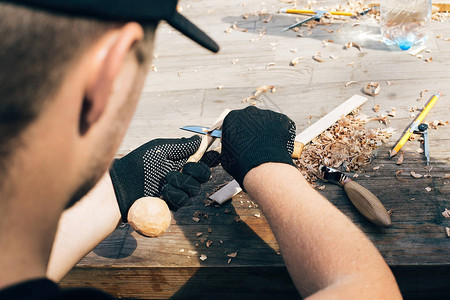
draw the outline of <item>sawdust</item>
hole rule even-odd
[[[314,174],[322,164],[335,168],[340,168],[348,172],[360,170],[364,166],[370,163],[372,159],[373,150],[385,143],[391,136],[394,130],[391,128],[380,128],[366,129],[365,124],[378,118],[373,118],[363,115],[358,115],[359,110],[356,110],[348,115],[343,117],[327,130],[314,139],[306,145],[298,161],[296,162],[298,167],[310,183],[314,182],[318,179]]]

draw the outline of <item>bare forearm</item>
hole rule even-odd
[[[60,281],[73,267],[82,258],[94,248],[111,233],[114,231],[120,220],[120,213],[109,174],[105,174],[93,189],[75,205],[66,211],[65,211],[60,220],[47,271],[47,276],[54,281]]]
[[[246,175],[244,182],[247,191],[254,200],[259,203],[273,230],[281,249],[287,267],[294,282],[302,296],[326,296],[332,294],[339,297],[360,296],[379,298],[397,298],[401,297],[395,280],[389,268],[375,247],[356,226],[335,207],[308,184],[298,170],[291,166],[283,164],[268,163],[253,169]]]

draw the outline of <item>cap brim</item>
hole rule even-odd
[[[215,53],[219,51],[220,47],[216,42],[200,29],[186,18],[179,13],[175,12],[170,18],[171,19],[166,20],[170,25],[200,45]]]

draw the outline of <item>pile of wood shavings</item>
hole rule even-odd
[[[313,184],[317,179],[315,173],[322,164],[349,172],[358,170],[371,162],[373,150],[385,143],[392,135],[394,131],[392,128],[384,128],[366,129],[365,124],[373,119],[363,115],[358,115],[359,110],[355,110],[348,115],[343,117],[327,130],[311,141],[304,149],[300,158],[297,162],[297,166],[308,181]]]

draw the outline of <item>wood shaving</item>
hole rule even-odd
[[[373,111],[375,112],[379,112],[380,108],[380,104],[379,106],[378,104],[374,106]]]
[[[217,86],[218,91],[219,90],[224,88],[224,86],[222,84],[221,86]]]
[[[410,173],[412,177],[418,179],[423,177],[423,175],[416,173],[413,171],[410,172]]]
[[[403,172],[403,170],[398,170],[395,174],[396,179],[400,180],[401,181],[406,182],[407,180],[403,178],[399,177]]]
[[[232,258],[236,258],[238,253],[238,251],[231,253],[227,255],[228,257]]]
[[[296,57],[298,58],[294,58],[290,63],[290,66],[297,66],[300,60],[304,58],[302,57]]]
[[[207,249],[208,248],[213,244],[213,241],[209,240],[208,240],[205,245],[206,245]]]
[[[392,216],[394,211],[394,209],[391,209],[386,212],[390,215],[388,216]]]
[[[450,209],[449,211],[446,207],[443,213],[442,211],[442,216],[445,218],[450,218]]]
[[[198,232],[197,231],[196,236],[199,237],[204,234],[202,232]]]
[[[428,63],[432,61],[434,59],[431,57],[427,58],[425,58],[424,61]]]
[[[445,228],[445,229],[447,237],[450,237],[450,228],[448,227]]]
[[[299,50],[296,48],[292,48],[294,49],[290,49],[290,52],[295,53]]]
[[[373,96],[379,95],[379,94],[381,90],[380,84],[375,82],[371,82],[367,84],[366,84],[363,91],[364,91],[364,93],[368,95]]]
[[[450,179],[450,174],[445,174],[443,177],[443,178],[448,179]]]
[[[346,83],[345,86],[346,87],[350,86],[348,85],[359,83],[358,81],[350,81]]]
[[[244,103],[247,102],[251,102],[255,100],[258,101],[258,96],[269,91],[272,93],[274,93],[276,92],[276,88],[275,86],[271,86],[266,85],[258,87],[257,87],[253,95],[245,98],[240,102]]]
[[[275,66],[275,63],[273,62],[268,63],[265,67],[267,69],[269,69],[269,67],[274,66]]]
[[[373,167],[372,170],[376,171],[380,169],[382,167],[380,166],[375,166],[377,167]]]
[[[334,60],[339,58],[339,57],[332,55],[329,56],[329,57]]]
[[[334,43],[334,41],[330,39],[324,39],[326,40],[322,40],[322,43],[324,47],[328,46],[330,43]]]
[[[437,130],[438,128],[438,126],[445,126],[449,124],[449,121],[445,121],[445,122],[442,120],[436,120],[428,122],[427,121],[427,125],[429,126],[429,128]]]
[[[201,254],[200,258],[199,256],[200,260],[204,261],[208,258],[207,257],[205,254]]]
[[[395,107],[391,107],[391,110],[388,114],[388,116],[393,117],[395,117],[396,113],[396,108]]]
[[[150,67],[150,70],[154,72],[157,72],[158,70],[156,65],[152,64]]]
[[[212,233],[212,228],[210,227],[208,227],[208,233]]]
[[[237,64],[235,63],[239,62],[239,59],[232,59],[231,62],[233,64]]]
[[[199,222],[200,220],[201,219],[197,217],[193,217],[192,220],[195,222]]]
[[[323,190],[327,187],[324,185],[317,187],[318,190]]]
[[[349,42],[345,44],[344,47],[345,49],[349,49],[353,47],[359,50],[360,51],[362,51],[362,47],[358,44],[353,42]]]
[[[248,32],[248,29],[242,28],[238,28],[237,26],[237,22],[234,22],[231,28],[237,31],[244,32]]]
[[[322,57],[321,53],[317,53],[313,55],[313,59],[318,62],[324,62],[326,61],[320,58]]]
[[[314,173],[322,164],[335,168],[341,168],[348,172],[355,171],[371,162],[373,150],[389,140],[393,132],[393,128],[379,129],[381,128],[365,129],[365,124],[372,119],[368,116],[358,115],[359,110],[355,110],[354,112],[346,116],[344,116],[328,129],[315,138],[305,146],[300,158],[296,163],[302,173],[309,182],[315,182],[317,178]]]
[[[432,190],[430,187],[426,187],[425,189],[428,193],[429,192]]]
[[[268,23],[272,20],[273,16],[272,14],[270,15],[269,16],[269,17],[265,19],[263,19],[264,24],[265,23]]]
[[[423,57],[424,56],[420,54],[416,56],[418,59],[422,59]]]
[[[393,81],[386,81],[386,85],[387,84],[390,86],[394,84],[396,82],[392,80]]]
[[[189,250],[188,253],[192,255],[194,255],[198,253],[197,251]]]
[[[404,152],[401,150],[398,154],[398,158],[396,162],[396,165],[401,165],[403,163],[404,159]]]
[[[259,218],[262,216],[258,213],[256,213],[255,215],[254,213],[254,217]]]

